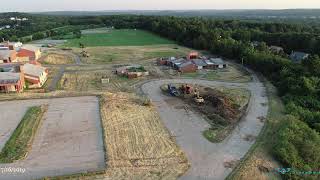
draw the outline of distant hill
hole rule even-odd
[[[154,10],[141,10],[107,11],[62,11],[48,12],[34,13],[37,14],[55,15],[74,16],[86,16],[109,15],[132,14],[137,15],[148,15],[171,16],[192,16],[215,17],[232,17],[255,18],[293,18],[297,19],[304,18],[308,18],[315,19],[320,18],[320,9],[287,9],[285,10],[158,10],[160,11]]]

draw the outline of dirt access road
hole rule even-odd
[[[188,79],[177,79],[152,81],[142,85],[142,91],[146,93],[152,100],[159,112],[161,118],[168,129],[186,154],[191,164],[191,167],[185,175],[180,178],[184,180],[193,180],[197,179],[202,180],[218,180],[225,179],[232,170],[232,168],[226,166],[238,161],[244,156],[253,144],[255,140],[248,141],[247,137],[257,137],[264,124],[258,118],[267,116],[268,108],[268,101],[265,88],[255,75],[253,75],[253,82],[247,83],[232,83],[212,81]],[[210,126],[200,115],[184,109],[175,107],[183,105],[183,103],[173,106],[165,102],[173,101],[173,97],[169,97],[163,94],[160,89],[160,86],[169,83],[181,83],[198,84],[204,86],[222,86],[232,88],[247,88],[251,93],[251,97],[248,108],[247,113],[240,122],[233,132],[222,143],[211,143],[203,137],[202,132]]]
[[[48,110],[45,114],[41,126],[36,135],[30,151],[25,160],[18,161],[11,164],[0,164],[0,168],[8,167],[15,168],[25,168],[25,173],[3,173],[0,171],[0,180],[13,179],[21,179],[25,180],[32,179],[36,179],[44,177],[66,175],[90,171],[97,171],[104,170],[105,166],[105,156],[103,141],[98,98],[96,97],[86,96],[88,97],[57,98],[53,99],[25,100],[17,101],[4,101],[0,102],[0,109],[4,112],[0,114],[0,147],[1,149],[13,132],[29,107],[36,106],[44,104],[48,104]]]

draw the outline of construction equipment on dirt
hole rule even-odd
[[[174,97],[180,96],[180,94],[176,87],[171,84],[168,84],[168,93],[172,96],[176,96]]]
[[[191,94],[192,92],[192,87],[190,85],[186,84],[184,85],[183,85],[179,88],[180,92],[182,92],[184,94]]]
[[[194,93],[194,101],[199,105],[204,104],[204,98],[200,96],[200,92],[199,92],[198,88],[195,88]]]
[[[90,57],[90,54],[86,51],[83,50],[80,54],[84,57],[86,58]]]

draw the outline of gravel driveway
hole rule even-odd
[[[193,180],[197,179],[206,180],[220,180],[226,178],[233,169],[225,166],[232,162],[236,162],[242,158],[253,144],[255,140],[249,141],[245,137],[257,137],[264,124],[257,117],[267,117],[268,107],[265,103],[268,103],[265,87],[259,81],[257,77],[253,74],[253,82],[247,83],[232,83],[200,80],[184,79],[162,80],[148,82],[141,87],[144,92],[151,98],[157,108],[160,115],[164,123],[186,154],[191,163],[191,167],[185,175],[180,178],[184,180]],[[233,88],[247,88],[251,93],[251,97],[248,108],[247,113],[229,137],[227,137],[222,143],[211,143],[202,136],[202,132],[210,126],[200,115],[184,109],[175,108],[171,105],[167,103],[174,98],[163,95],[159,86],[170,83],[194,83],[205,86],[223,86]]]
[[[24,115],[28,107],[40,105],[44,104],[48,104],[48,110],[45,114],[42,124],[35,137],[31,150],[25,159],[11,164],[0,164],[0,179],[32,179],[50,176],[54,176],[65,175],[90,171],[99,171],[105,169],[105,163],[101,123],[100,118],[98,97],[86,97],[61,98],[51,99],[30,100],[12,101],[4,101],[0,102],[0,109],[4,112],[0,114],[0,121],[1,125],[0,132],[0,148],[6,142]],[[26,168],[24,173],[1,172],[4,167],[19,168]]]

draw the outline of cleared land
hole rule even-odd
[[[182,77],[187,78],[194,78],[210,80],[220,80],[234,82],[247,82],[251,81],[251,77],[249,73],[240,68],[239,66],[229,62],[229,66],[228,67],[224,69],[210,70],[201,70],[197,72],[193,73],[186,73],[181,75]]]
[[[79,47],[79,43],[83,43],[86,47],[105,46],[142,46],[146,45],[167,44],[173,44],[173,42],[169,40],[156,35],[149,32],[140,30],[123,29],[121,30],[106,30],[106,32],[102,34],[100,30],[98,33],[88,33],[83,34],[81,38],[68,40],[64,45],[64,46],[69,47]]]
[[[175,179],[186,171],[189,166],[186,158],[184,154],[176,144],[173,137],[168,132],[162,123],[156,111],[153,106],[143,106],[141,100],[130,94],[119,93],[105,95],[101,101],[103,124],[105,135],[105,142],[107,150],[108,162],[108,166],[106,174],[97,177],[111,179]],[[88,177],[88,179],[92,179],[92,177]]]
[[[253,77],[254,82],[244,83],[232,83],[212,81],[196,80],[198,85],[215,87],[218,86],[224,86],[230,88],[245,88],[251,91],[251,97],[248,108],[247,113],[240,122],[230,136],[220,143],[209,143],[202,135],[202,131],[210,127],[208,123],[200,116],[196,113],[182,109],[178,109],[165,102],[173,97],[168,97],[162,94],[160,87],[161,85],[171,83],[193,83],[195,80],[181,79],[173,79],[153,81],[147,83],[142,86],[142,90],[150,97],[157,108],[161,118],[166,126],[176,138],[177,142],[187,154],[188,159],[191,163],[191,167],[189,171],[181,177],[184,179],[203,179],[221,180],[228,176],[228,175],[246,153],[255,141],[255,138],[259,133],[262,128],[264,123],[259,120],[259,118],[266,117],[268,110],[268,106],[262,104],[268,103],[264,86],[254,75]]]
[[[112,70],[98,70],[96,71],[87,71],[69,72],[65,73],[60,81],[59,85],[59,89],[65,90],[68,91],[83,91],[81,92],[90,91],[109,91],[113,92],[124,91],[126,92],[131,91],[134,89],[135,84],[141,81],[148,79],[150,77],[144,77],[133,79],[129,79],[125,77],[121,77],[113,73]],[[111,83],[102,84],[101,79],[102,78],[107,78],[105,77],[109,78],[110,82]]]
[[[199,92],[199,95],[204,98],[204,103],[198,105],[194,100],[194,91],[189,94],[184,94],[179,90],[180,94],[177,98],[166,102],[178,109],[182,109],[183,108],[187,111],[191,110],[198,113],[203,116],[211,127],[203,132],[203,135],[210,141],[215,143],[223,141],[232,131],[246,111],[247,107],[250,97],[250,92],[245,89],[234,89],[222,87],[216,88],[212,88],[205,86],[201,86],[194,84],[188,84],[192,87],[193,91],[196,87]],[[160,87],[165,95],[172,97],[168,92],[167,84]],[[173,84],[178,89],[184,84]],[[181,100],[184,103],[183,107],[175,104],[181,104]]]
[[[1,128],[1,134],[7,133],[11,134],[18,125],[20,121],[29,107],[47,104],[48,109],[44,116],[42,124],[36,135],[30,151],[25,159],[9,164],[0,164],[0,168],[7,167],[21,167],[26,169],[25,173],[21,174],[3,173],[0,174],[0,179],[33,179],[50,176],[55,176],[78,173],[84,173],[88,171],[99,171],[105,169],[105,154],[103,146],[103,142],[101,124],[99,112],[99,102],[97,97],[76,97],[74,98],[42,99],[40,100],[6,101],[0,102],[0,108],[6,113],[0,113],[6,118],[0,118]],[[4,137],[0,137],[0,145],[7,139]],[[8,119],[17,124],[8,126]]]
[[[49,53],[48,55],[43,58],[40,62],[44,63],[45,64],[61,65],[62,64],[73,64],[75,61],[73,57],[72,56],[68,54],[58,53]]]
[[[82,62],[89,64],[109,64],[130,63],[142,63],[148,60],[161,57],[178,56],[184,56],[191,51],[191,49],[173,44],[169,45],[149,45],[143,44],[143,46],[128,46],[106,47],[89,47],[84,49],[90,54],[90,58],[82,58]],[[80,48],[73,48],[75,53],[80,54],[81,50]]]
[[[40,125],[42,119],[45,112],[46,108],[45,106],[36,106],[34,107],[30,107],[17,127],[10,138],[6,143],[4,148],[1,150],[0,157],[0,163],[12,163],[15,161],[25,158],[33,142],[36,133]]]

